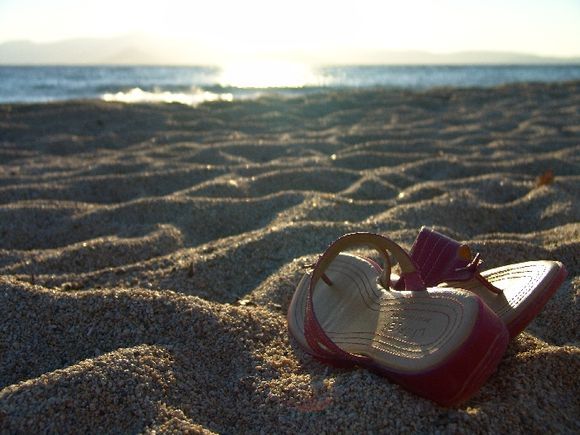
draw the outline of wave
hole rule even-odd
[[[542,82],[547,83],[580,80],[580,65],[497,65],[479,66],[469,65],[457,66],[436,65],[394,66],[382,65],[306,66],[279,62],[247,62],[215,67],[174,67],[152,66],[126,67],[104,66],[40,66],[34,67],[0,66],[0,104],[25,103],[93,99],[129,102],[164,102],[197,105],[206,101],[252,99],[266,95],[299,96],[331,90],[359,88],[368,89],[428,89],[438,87],[489,87],[514,83]]]
[[[134,88],[125,92],[105,93],[100,97],[105,101],[112,102],[135,103],[177,103],[192,106],[196,106],[204,102],[217,101],[233,101],[233,95],[230,93],[216,93],[197,88],[192,88],[190,92],[152,91],[145,91],[139,88]]]

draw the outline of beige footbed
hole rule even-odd
[[[450,286],[462,288],[471,291],[481,297],[484,302],[500,317],[505,324],[509,324],[538,299],[542,297],[542,293],[548,288],[562,268],[562,264],[557,261],[533,261],[507,265],[482,272],[481,275],[497,288],[501,289],[502,293],[497,294],[492,292],[475,279],[465,282],[452,282],[441,284],[440,287]]]
[[[410,373],[425,370],[438,364],[459,348],[471,333],[479,309],[478,298],[466,291],[438,287],[416,292],[385,289],[378,282],[378,272],[370,263],[360,257],[348,254],[339,254],[325,272],[333,286],[329,286],[321,280],[316,284],[313,300],[314,311],[321,326],[332,341],[347,352],[368,356],[379,363],[394,370]],[[309,272],[302,279],[298,285],[289,309],[288,321],[291,334],[306,349],[310,349],[304,334],[304,316],[310,278]]]

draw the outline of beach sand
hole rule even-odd
[[[267,97],[253,101],[211,103],[194,108],[178,105],[124,105],[119,103],[85,102],[0,106],[0,431],[4,433],[75,432],[327,433],[342,432],[460,432],[547,433],[580,431],[580,364],[578,295],[580,288],[580,83],[515,85],[488,89],[443,89],[427,91],[357,91],[329,92],[290,99]],[[384,233],[408,249],[423,224],[470,244],[485,260],[484,269],[525,260],[552,259],[563,261],[570,275],[536,320],[511,343],[497,371],[474,398],[454,409],[441,408],[364,369],[337,369],[320,363],[299,349],[287,335],[286,312],[295,287],[307,266],[337,237],[352,230]]]

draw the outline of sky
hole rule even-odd
[[[374,0],[297,0],[287,1],[263,0],[125,0],[0,0],[0,43],[13,40],[30,40],[36,42],[50,42],[73,38],[93,37],[106,38],[137,32],[149,34],[154,37],[178,40],[227,56],[261,55],[276,52],[308,51],[313,54],[332,52],[339,62],[353,50],[417,50],[441,53],[482,50],[525,53],[547,56],[580,56],[580,0],[483,0],[479,1],[455,0],[410,0],[406,1]]]

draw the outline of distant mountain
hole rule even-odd
[[[11,41],[0,44],[0,64],[11,65],[69,64],[86,65],[102,64],[109,65],[192,65],[217,64],[233,58],[237,60],[235,54],[217,53],[209,49],[202,43],[165,40],[145,34],[133,34],[115,38],[103,39],[84,38],[48,43],[35,43],[28,41]],[[545,57],[527,54],[503,52],[478,51],[437,54],[421,51],[353,50],[337,50],[320,52],[304,51],[262,53],[257,58],[295,61],[316,64],[393,64],[397,65],[432,64],[550,64],[567,63],[580,64],[580,57],[568,58]]]
[[[466,51],[446,54],[435,54],[424,52],[413,52],[385,53],[384,58],[393,60],[398,57],[399,63],[419,63],[423,62],[437,64],[547,64],[580,63],[580,57],[545,57],[536,55],[510,52],[478,51]]]
[[[349,64],[382,64],[405,65],[430,64],[437,65],[466,65],[519,64],[525,65],[534,64],[580,64],[580,57],[546,57],[530,54],[506,52],[482,51],[470,51],[440,54],[414,50],[401,51],[383,50],[351,50],[341,53],[342,57],[347,58]],[[320,61],[321,57],[331,60],[337,53],[328,52],[317,57]]]
[[[134,34],[120,37],[105,39],[87,38],[67,40],[49,43],[35,43],[28,41],[11,41],[0,44],[0,64],[9,65],[31,65],[64,64],[86,65],[101,64],[136,65],[185,64],[195,64],[214,63],[216,59],[209,51],[197,44],[163,40],[142,34]]]

